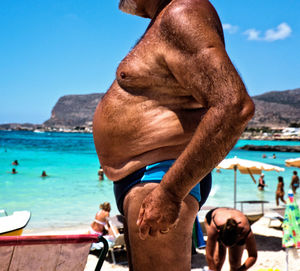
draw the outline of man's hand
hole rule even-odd
[[[142,240],[144,240],[149,236],[156,236],[158,233],[165,234],[172,228],[175,227],[177,219],[179,216],[181,205],[181,201],[175,200],[171,193],[163,189],[160,185],[150,193],[143,201],[140,210],[137,222],[137,226],[139,227],[139,235]]]

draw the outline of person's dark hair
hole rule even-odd
[[[297,175],[297,171],[293,171],[293,174],[296,175]]]
[[[240,229],[238,228],[238,224],[234,219],[230,218],[231,219],[228,219],[224,225],[220,226],[219,238],[225,246],[229,246],[229,247],[235,244],[237,241],[238,236],[240,232]]]
[[[278,182],[284,183],[283,182],[283,177],[281,176],[278,177]]]
[[[100,205],[100,209],[101,209],[105,211],[110,212],[111,208],[111,206],[109,202],[105,202],[101,204]]]

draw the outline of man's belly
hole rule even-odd
[[[144,96],[135,96],[117,88],[114,83],[112,88],[108,91],[97,107],[94,117],[94,141],[100,162],[107,177],[112,180],[116,181],[147,165],[160,161],[177,158],[191,139],[202,117],[204,109],[199,108],[195,108],[195,103],[190,103],[191,98],[181,97],[173,97],[158,99],[150,99]]]

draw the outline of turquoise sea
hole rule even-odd
[[[72,133],[40,133],[20,131],[0,131],[0,209],[5,209],[10,215],[13,211],[22,210],[31,210],[32,216],[26,229],[54,228],[67,227],[88,226],[96,213],[101,202],[108,201],[112,204],[111,216],[118,213],[114,200],[112,182],[106,179],[100,183],[97,173],[100,165],[94,147],[92,134]],[[287,195],[293,170],[297,168],[287,168],[284,163],[286,159],[300,157],[299,153],[276,152],[277,159],[272,158],[273,153],[264,152],[268,158],[262,159],[263,152],[241,150],[237,148],[246,144],[265,145],[300,145],[300,141],[267,141],[239,140],[237,144],[226,157],[231,158],[235,156],[246,159],[259,161],[286,168],[284,172],[265,172],[265,181],[268,186],[264,192],[259,191],[249,176],[238,173],[237,180],[238,185],[237,192],[237,200],[266,200],[271,202],[266,207],[275,206],[275,193],[278,176],[283,176],[285,181],[285,190]],[[213,206],[233,206],[233,170],[223,170],[219,173],[213,170],[213,185],[211,193],[206,205]],[[45,178],[39,177],[44,169],[49,176]],[[18,174],[11,174],[13,166],[17,169]],[[14,160],[18,160],[19,166],[11,165]],[[300,190],[297,195],[299,202]],[[257,180],[258,175],[254,175]]]

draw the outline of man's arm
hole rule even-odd
[[[246,248],[248,252],[248,257],[245,262],[238,270],[239,271],[244,271],[248,269],[252,266],[253,266],[257,259],[257,252],[256,243],[254,235],[251,231],[246,241]]]
[[[216,21],[215,14],[209,9],[199,9],[199,13],[175,10],[173,16],[168,23],[170,31],[177,36],[177,40],[171,41],[168,49],[165,54],[165,60],[170,70],[179,83],[201,104],[205,104],[207,111],[200,123],[191,141],[163,179],[162,186],[181,200],[185,197],[193,186],[213,169],[218,163],[222,161],[235,144],[254,113],[254,106],[241,79],[226,53],[224,44],[216,25],[210,21]],[[174,27],[174,18],[187,25],[181,24]]]
[[[180,85],[185,90],[207,109],[206,113],[197,128],[191,140],[185,149],[165,175],[159,186],[145,199],[141,209],[138,221],[141,237],[147,236],[150,227],[160,228],[168,227],[174,223],[179,213],[180,204],[195,184],[204,178],[218,163],[222,161],[235,144],[254,113],[254,105],[247,92],[241,79],[226,53],[217,15],[212,7],[205,1],[194,1],[195,5],[188,8],[182,7],[173,8],[169,13],[164,14],[161,24],[161,38],[166,46],[162,50],[162,55],[167,66]],[[202,3],[206,3],[203,8]]]

